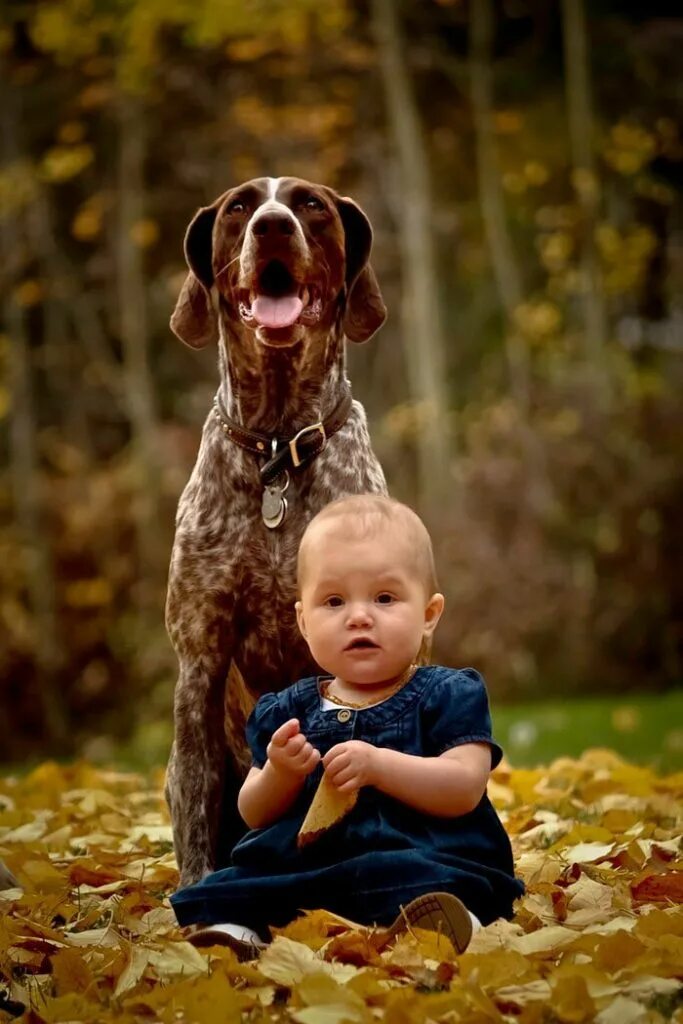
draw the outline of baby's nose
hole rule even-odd
[[[360,625],[365,624],[371,621],[371,611],[367,604],[363,602],[355,602],[349,606],[348,613],[348,622],[353,625]]]

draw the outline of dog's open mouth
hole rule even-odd
[[[239,303],[240,316],[250,326],[254,325],[271,330],[280,330],[300,323],[309,325],[318,322],[322,312],[322,300],[319,290],[312,284],[298,284],[284,264],[278,260],[271,260],[259,275],[252,289],[244,289],[240,292]]]

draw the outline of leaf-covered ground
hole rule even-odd
[[[446,939],[424,932],[403,936],[390,950],[377,953],[369,931],[350,928],[322,912],[309,913],[278,933],[259,961],[241,965],[228,948],[194,949],[176,926],[167,899],[177,880],[167,815],[161,799],[161,779],[96,770],[85,763],[63,768],[48,762],[25,778],[0,780],[0,855],[25,887],[0,893],[0,1022],[130,1022],[171,1024],[294,1021],[304,1024],[369,1024],[377,1019],[396,1024],[460,1021],[472,1024],[498,1021],[633,1024],[683,1019],[683,773],[665,778],[626,763],[607,750],[592,750],[579,760],[559,759],[547,768],[514,771],[502,765],[494,774],[489,791],[512,837],[518,871],[529,887],[513,922],[496,922],[477,936],[466,953],[457,958]]]

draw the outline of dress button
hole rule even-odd
[[[347,709],[341,709],[337,714],[337,720],[341,723],[345,723],[349,721],[351,717],[351,711]]]

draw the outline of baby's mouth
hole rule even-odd
[[[356,637],[344,649],[347,651],[353,650],[378,649],[379,645],[377,644],[369,638],[365,637]]]

